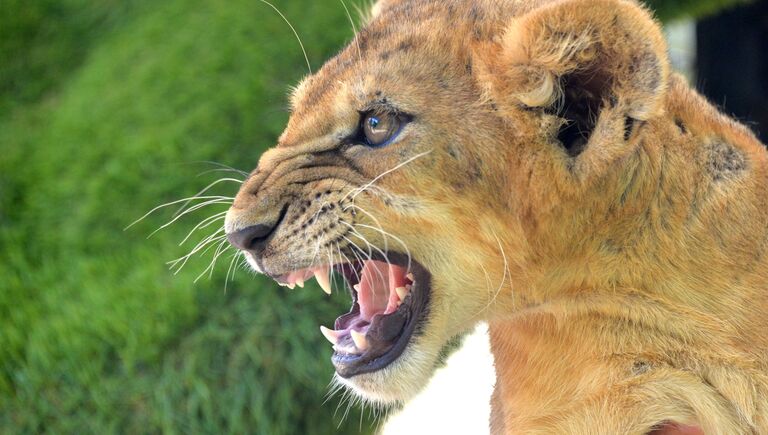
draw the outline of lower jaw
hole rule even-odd
[[[410,261],[411,270],[415,278],[408,303],[404,303],[395,313],[391,314],[404,317],[404,325],[400,333],[383,352],[379,349],[375,351],[366,351],[360,354],[346,354],[335,352],[331,359],[337,373],[341,377],[347,379],[360,375],[378,372],[388,367],[400,358],[410,342],[421,333],[422,326],[428,315],[429,300],[431,285],[431,275],[424,267],[414,261]],[[405,255],[394,253],[388,253],[387,257],[390,262],[397,264],[404,264],[409,260]],[[342,316],[337,319],[337,324],[344,317]]]

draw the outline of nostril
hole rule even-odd
[[[232,245],[241,250],[251,250],[258,243],[266,239],[273,231],[274,227],[270,225],[260,224],[250,226],[227,235],[227,238]]]
[[[285,218],[289,204],[285,204],[282,209],[276,221],[269,223],[253,225],[234,232],[227,235],[228,241],[235,247],[241,250],[250,251],[260,250],[259,245],[263,248],[264,243],[272,234]]]

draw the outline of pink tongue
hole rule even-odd
[[[394,288],[406,286],[406,269],[401,267],[374,260],[365,261],[362,271],[358,294],[358,303],[360,307],[361,319],[370,322],[374,315],[382,313],[389,314],[397,310],[399,298]]]
[[[389,272],[389,264],[377,261],[366,261],[363,266],[358,294],[358,301],[360,308],[361,317],[369,323],[374,315],[385,311],[390,297]]]

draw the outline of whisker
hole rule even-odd
[[[238,258],[239,251],[235,251],[232,255],[231,258],[232,258],[229,264],[229,266],[227,270],[227,274],[225,275],[224,292],[225,293],[227,292],[229,279],[231,273],[233,280],[234,278],[234,273],[237,269],[233,269],[233,267],[236,261],[239,257]]]
[[[328,257],[329,277],[329,284],[331,289],[335,288],[334,287],[334,274],[332,273],[333,257],[332,252],[329,246],[326,250],[327,257]]]
[[[334,375],[330,381],[328,385],[328,390],[325,395],[323,402],[320,405],[323,406],[336,394],[343,388],[343,384],[337,381],[336,377]]]
[[[124,231],[130,228],[150,215],[156,211],[162,208],[183,202],[191,199],[195,200],[204,199],[208,200],[213,199],[219,199],[234,200],[234,197],[216,196],[205,196],[201,197],[194,196],[190,197],[184,198],[159,205],[152,209],[123,229]]]
[[[342,220],[341,223],[348,226],[362,242],[366,243],[367,249],[367,254],[368,260],[372,260],[373,252],[372,252],[370,243],[358,232],[355,230],[353,226],[346,222]],[[361,252],[361,253],[365,253],[359,246],[350,240],[350,242],[354,244]]]
[[[502,246],[501,242],[496,233],[492,231],[495,238],[498,244],[499,248],[504,264],[503,274],[501,282],[491,298],[484,308],[474,315],[478,315],[487,309],[494,303],[501,291],[503,287],[508,275],[511,277],[511,273],[509,270],[507,257]]]
[[[225,177],[217,180],[211,183],[197,193],[195,197],[202,195],[210,189],[222,182],[226,181],[235,182],[239,184],[243,181],[235,179]],[[172,216],[173,217],[177,216],[178,214],[182,212],[187,205],[192,200],[189,200],[182,205]]]
[[[167,262],[169,264],[169,268],[173,270],[180,262],[181,264],[175,272],[175,274],[179,272],[190,258],[196,253],[205,248],[202,252],[204,254],[209,248],[211,244],[226,238],[226,234],[217,235],[225,230],[221,228],[203,239],[187,254],[174,260]]]
[[[391,237],[401,244],[405,251],[408,257],[408,268],[410,271],[411,265],[411,261],[412,257],[410,252],[407,246],[403,240],[396,236],[384,230],[382,226],[380,221],[372,214],[366,210],[359,206],[353,203],[350,203],[345,210],[352,207],[358,210],[370,218],[378,227],[378,228],[373,227],[368,225],[359,223],[354,225],[369,228],[378,231],[384,235],[385,250],[388,251],[388,247],[387,236]]]
[[[348,226],[355,235],[370,247],[379,252],[388,264],[392,264],[388,257],[386,253],[384,252],[374,244],[370,243],[363,235],[356,230],[353,226],[342,220],[340,222]],[[388,282],[388,278],[384,278],[382,273],[378,268],[374,268],[378,275],[381,280],[382,284],[386,284]],[[372,251],[370,256],[372,258]]]
[[[231,201],[227,200],[218,200],[211,200],[203,202],[192,207],[179,214],[169,221],[162,225],[147,236],[147,238],[151,238],[155,234],[171,225],[180,219],[184,216],[190,213],[205,207],[216,204],[231,204]]]
[[[314,265],[315,260],[317,257],[318,252],[319,254],[320,248],[321,240],[318,236],[315,249],[312,259],[309,264],[312,265]]]
[[[210,169],[200,173],[195,177],[200,177],[207,174],[215,172],[220,172],[235,173],[239,175],[243,176],[243,179],[237,180],[242,183],[246,178],[249,174],[247,172],[235,169],[229,168],[216,168]]]
[[[376,0],[369,0],[363,3],[365,5],[361,5],[356,2],[352,3],[352,6],[355,10],[359,18],[362,22],[366,22],[370,21],[371,17],[371,11]]]
[[[294,27],[281,11],[271,3],[265,0],[258,0],[269,6],[279,14],[280,16],[286,23],[290,28],[294,34],[299,44],[305,59],[308,68],[309,74],[312,74],[311,66],[308,58],[307,53],[301,39],[298,34]]]
[[[379,220],[375,216],[353,202],[352,202],[342,210],[345,211],[351,208],[358,210],[367,216],[368,216],[381,230],[382,226]],[[385,237],[384,243],[385,245],[385,250],[389,251],[388,250],[388,242]]]
[[[169,265],[169,269],[174,271],[174,275],[178,274],[183,268],[186,264],[197,251],[193,251],[186,255],[170,262],[167,263],[171,265]],[[207,241],[205,245],[201,246],[199,250],[203,250],[200,253],[201,256],[207,252],[222,239],[218,238],[216,239],[212,239]]]
[[[199,163],[209,164],[227,170],[237,173],[245,177],[246,177],[250,174],[246,171],[240,170],[222,163],[208,160],[203,160],[199,161],[193,161],[188,163],[195,164],[201,164]]]
[[[399,169],[421,157],[425,156],[432,152],[432,149],[418,154],[398,164],[392,168],[383,172],[364,185],[358,188],[349,191],[359,191],[352,196],[353,199],[360,193],[367,189],[384,176],[393,172]],[[346,199],[346,195],[340,200],[340,202]]]
[[[345,236],[342,237],[349,243],[355,247],[357,249],[350,250],[355,257],[358,262],[363,263],[365,262],[363,261],[357,253],[356,251],[358,251],[362,252],[362,249],[356,244],[351,240]],[[361,278],[356,269],[357,268],[352,268],[355,274],[358,281],[358,283],[361,279]]]
[[[208,272],[209,278],[211,278],[216,264],[218,259],[230,246],[227,240],[222,240],[218,245],[214,253],[211,261],[207,267],[197,276],[193,282],[195,283]]]
[[[388,251],[386,244],[386,238],[391,237],[401,244],[406,253],[408,259],[407,266],[407,270],[411,272],[412,261],[412,257],[409,249],[405,243],[398,237],[380,228],[377,228],[366,224],[356,223],[355,226],[372,229],[373,230],[378,231],[384,236],[385,240],[385,249]]]
[[[341,3],[344,9],[348,19],[351,25],[353,33],[353,38],[356,44],[357,48],[358,56],[360,63],[362,63],[362,54],[358,38],[356,37],[357,33],[356,26],[352,18],[349,10],[344,0],[340,0]]]
[[[357,227],[357,226],[371,229],[380,232],[384,237],[384,250],[389,253],[389,247],[387,239],[387,235],[391,237],[401,244],[405,250],[408,260],[408,265],[407,270],[411,271],[411,252],[406,244],[398,237],[388,232],[381,228],[381,224],[378,219],[360,206],[354,204],[350,204],[349,207],[353,207],[367,215],[379,226],[379,228],[371,227],[373,226],[358,223],[353,225]],[[350,227],[355,233],[357,237],[368,243],[368,240],[358,231],[354,228]],[[389,264],[389,257],[374,245],[374,246],[383,256]],[[344,223],[350,226],[345,221]]]
[[[196,225],[184,238],[178,245],[180,246],[184,244],[192,235],[196,231],[207,227],[219,220],[224,219],[227,211],[222,211],[224,212],[217,213],[205,219]]]
[[[347,264],[348,264],[352,265],[352,261],[350,259],[346,254],[342,253],[340,249],[339,248],[339,253],[340,257],[343,257]],[[354,266],[352,269],[354,270]],[[355,273],[356,275],[356,272]]]

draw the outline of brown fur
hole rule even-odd
[[[708,434],[768,433],[768,258],[768,163],[765,149],[746,128],[719,113],[668,68],[666,49],[659,27],[645,10],[629,0],[385,1],[376,4],[371,21],[344,51],[299,85],[292,98],[293,114],[276,148],[264,154],[255,173],[245,182],[227,218],[227,231],[272,220],[287,206],[286,218],[259,259],[249,258],[257,269],[273,275],[309,265],[338,261],[353,241],[403,251],[402,245],[433,274],[431,307],[423,328],[396,362],[380,371],[344,381],[367,399],[384,402],[405,400],[425,384],[446,341],[487,319],[498,379],[493,400],[492,430],[499,433],[641,434],[696,426]],[[381,149],[347,144],[342,140],[358,127],[360,112],[373,104],[390,104],[415,117],[395,142]],[[570,125],[589,130],[564,147],[557,133]],[[376,179],[362,195],[347,193]],[[409,159],[409,164],[377,177]]]

